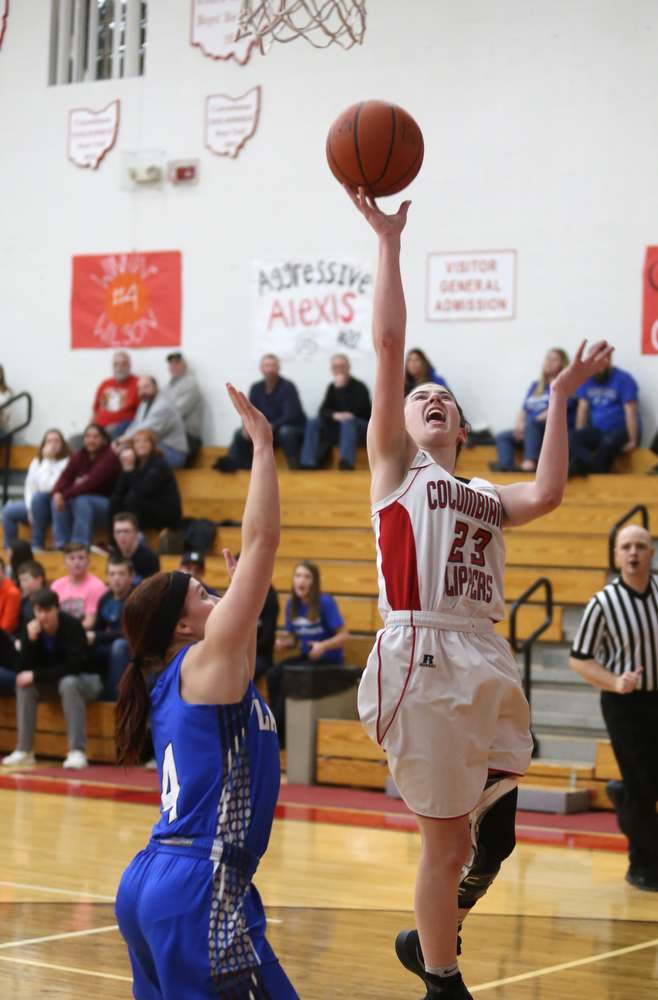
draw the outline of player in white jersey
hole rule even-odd
[[[484,894],[514,846],[514,819],[518,778],[528,767],[532,747],[528,708],[507,642],[493,630],[504,614],[503,580],[506,553],[501,528],[524,524],[558,507],[567,479],[568,450],[566,414],[567,400],[583,382],[606,365],[612,351],[603,341],[585,358],[582,343],[573,362],[552,381],[545,435],[534,481],[497,486],[476,478],[467,483],[454,477],[456,458],[468,432],[465,417],[450,390],[430,382],[418,386],[403,400],[406,310],[399,266],[400,242],[410,202],[404,202],[396,215],[384,215],[362,189],[349,195],[379,237],[379,263],[374,297],[373,338],[378,364],[368,439],[373,522],[377,538],[381,612],[386,624],[377,637],[359,689],[359,714],[369,735],[387,750],[390,767],[401,795],[417,817],[421,835],[421,854],[414,897],[417,930],[400,933],[395,948],[404,965],[424,980],[428,999],[471,996],[463,983],[457,964],[458,928],[474,903]]]

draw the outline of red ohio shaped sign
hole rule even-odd
[[[642,354],[658,354],[658,247],[647,247],[643,279],[643,312],[642,335]]]
[[[179,346],[181,342],[181,254],[177,251],[83,256],[74,256],[71,304],[71,348],[131,348],[165,346]]]

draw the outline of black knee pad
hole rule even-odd
[[[515,818],[518,794],[518,787],[513,787],[498,798],[491,806],[471,822],[476,824],[473,832],[474,851],[471,858],[463,871],[459,889],[459,908],[470,908],[485,894],[500,870],[502,863],[512,852],[516,844],[515,831]]]

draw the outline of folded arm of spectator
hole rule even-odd
[[[76,621],[75,627],[66,628],[66,633],[60,647],[61,657],[57,662],[47,667],[42,667],[43,646],[39,639],[40,628],[37,632],[38,623],[34,621],[29,623],[21,641],[21,671],[31,671],[35,682],[56,681],[67,675],[77,675],[84,671],[87,664],[87,639],[81,624]],[[32,640],[30,632],[36,633],[36,637]]]
[[[121,465],[115,453],[110,447],[106,447],[99,454],[97,459],[89,469],[83,472],[77,459],[80,453],[76,453],[72,458],[56,484],[53,492],[61,494],[63,498],[67,500],[79,495],[92,494],[111,495],[115,483],[121,470]]]
[[[586,399],[578,399],[575,422],[575,428],[579,430],[587,426],[589,418],[590,405]]]
[[[639,426],[638,418],[637,401],[633,400],[624,403],[624,414],[629,440],[621,449],[622,453],[629,453],[637,447]]]

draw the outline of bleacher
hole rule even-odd
[[[568,672],[568,647],[584,604],[607,580],[608,534],[611,527],[634,503],[645,503],[653,522],[658,504],[656,481],[643,472],[657,460],[651,452],[639,450],[619,460],[615,475],[570,479],[560,509],[522,528],[506,530],[507,566],[505,581],[506,601],[513,601],[542,574],[551,579],[555,604],[553,624],[537,644],[533,667],[533,728],[542,748],[542,760],[532,763],[538,779],[558,775],[567,782],[574,767],[595,768],[598,742],[605,736],[595,691]],[[365,451],[360,449],[356,472],[337,472],[334,467],[315,472],[293,472],[284,467],[282,456],[278,456],[283,532],[274,572],[274,584],[281,597],[281,619],[295,564],[300,558],[311,558],[320,566],[323,589],[335,596],[352,636],[346,650],[347,661],[363,667],[381,622],[377,609],[377,581],[374,540],[369,517],[369,476]],[[176,473],[186,516],[210,518],[215,521],[241,520],[249,481],[249,473],[219,474],[210,466],[226,449],[203,448],[194,467]],[[207,583],[221,590],[229,584],[221,549],[240,547],[240,527],[218,527],[214,545],[206,560]],[[463,451],[456,473],[466,478],[481,476],[503,484],[524,478],[523,474],[490,474],[487,463],[496,456],[493,448],[479,447]],[[543,620],[543,607],[531,604],[521,609],[518,634],[523,639]],[[50,551],[40,556],[50,579],[63,574],[62,555]],[[12,450],[12,469],[26,469],[36,449],[18,446]],[[104,578],[105,557],[91,554],[91,571]],[[179,557],[162,556],[162,569],[177,568]],[[507,637],[507,619],[496,628]],[[146,538],[157,549],[157,534]]]

